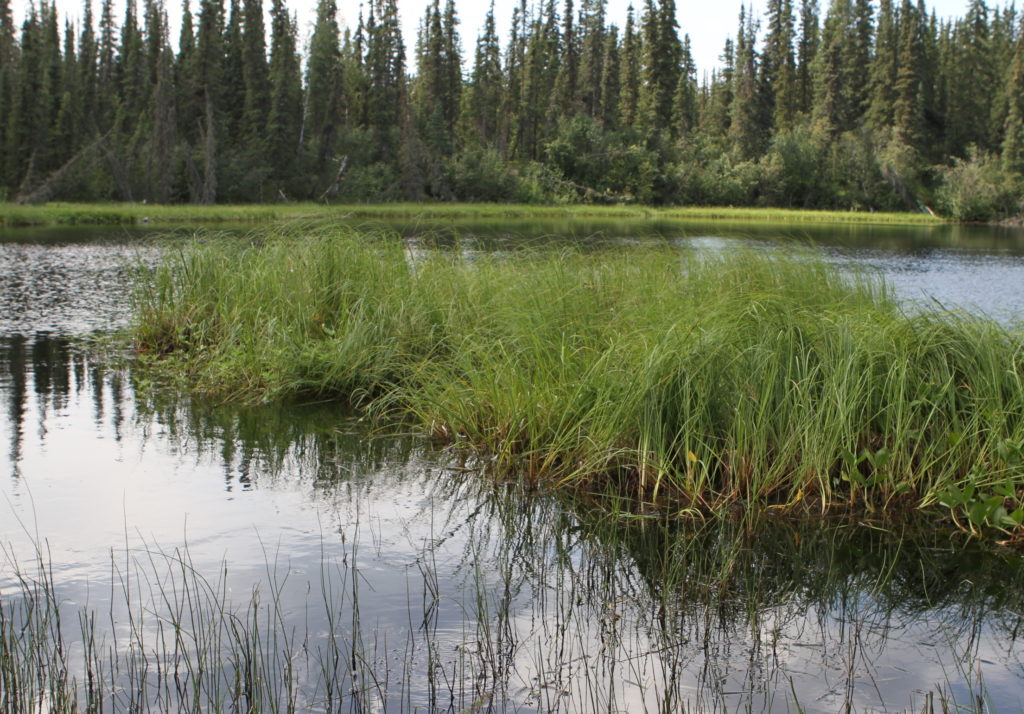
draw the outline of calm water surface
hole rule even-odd
[[[95,611],[102,645],[126,665],[110,676],[123,686],[104,706],[112,710],[140,699],[160,710],[177,696],[164,674],[177,662],[192,662],[167,637],[187,601],[211,621],[263,623],[249,628],[269,680],[291,683],[277,695],[303,711],[797,711],[921,711],[930,701],[1008,713],[1024,710],[1024,557],[937,534],[919,524],[769,522],[753,535],[724,524],[687,530],[650,521],[610,524],[584,505],[482,484],[473,468],[413,437],[372,435],[363,422],[331,405],[243,409],[154,392],[127,369],[104,365],[70,347],[66,336],[125,324],[132,264],[156,261],[160,247],[123,232],[28,231],[0,234],[0,450],[0,598],[7,609],[22,602],[17,574],[35,576],[35,555],[42,549],[70,630],[78,630],[78,612]],[[956,228],[871,230],[857,246],[851,229],[840,228],[829,241],[807,229],[691,226],[649,226],[580,223],[523,227],[464,225],[451,238],[502,247],[526,235],[663,239],[727,248],[736,240],[766,241],[773,230],[792,240],[825,242],[837,260],[868,262],[893,280],[908,299],[936,299],[950,306],[983,310],[1012,323],[1024,312],[1024,243],[1019,234]],[[240,666],[230,647],[190,620],[190,643],[228,648],[208,661],[227,674],[204,690],[209,703],[231,700],[227,683]],[[73,632],[67,632],[72,664],[86,656]],[[437,234],[439,226],[404,226],[408,235]],[[133,701],[128,681],[148,683]]]

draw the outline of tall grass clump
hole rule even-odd
[[[950,508],[964,528],[1020,531],[1024,440],[1024,341],[1020,332],[984,318],[937,309],[904,309],[885,285],[868,273],[842,272],[807,250],[709,252],[661,247],[543,250],[484,255],[427,249],[392,237],[328,228],[269,232],[243,242],[205,241],[178,253],[141,283],[135,340],[146,353],[166,355],[202,389],[237,398],[271,398],[301,394],[348,398],[379,416],[413,418],[431,433],[486,454],[495,471],[590,492],[629,494],[633,509],[678,512],[723,511],[733,505],[882,508],[896,503]]]

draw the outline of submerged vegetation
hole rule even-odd
[[[448,250],[335,228],[271,229],[244,239],[201,241],[179,252],[140,282],[134,340],[147,361],[186,376],[192,387],[227,399],[336,398],[347,400],[383,420],[410,419],[435,437],[468,449],[489,472],[595,495],[631,516],[725,514],[734,509],[792,511],[932,509],[949,514],[962,529],[1019,539],[1024,521],[1024,340],[1018,328],[932,306],[905,307],[871,274],[843,272],[805,250],[694,251],[664,246],[519,251],[484,255],[464,248]]]

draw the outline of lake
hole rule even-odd
[[[917,522],[843,517],[810,523],[769,517],[751,533],[733,523],[684,524],[610,517],[589,504],[479,479],[484,465],[413,435],[378,432],[331,403],[240,409],[154,388],[143,373],[75,348],[69,337],[123,326],[128,321],[132,270],[177,247],[140,230],[108,229],[14,229],[0,232],[0,437],[4,441],[0,512],[0,636],[27,673],[66,671],[77,678],[79,703],[99,710],[488,711],[808,711],[1022,711],[1024,701],[1024,556]],[[770,249],[777,240],[820,246],[836,261],[875,268],[911,305],[921,300],[984,313],[1012,325],[1024,314],[1024,233],[982,226],[886,227],[568,221],[523,223],[506,221],[394,224],[411,241],[456,243],[468,250],[513,250],[542,241],[666,241],[718,251],[740,242]],[[34,710],[49,711],[70,694],[50,691],[21,693]],[[14,701],[13,679],[0,688]]]

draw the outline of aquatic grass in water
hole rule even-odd
[[[627,527],[602,517],[578,519],[555,504],[495,492],[477,502],[471,517],[454,508],[464,530],[457,538],[430,538],[406,569],[406,612],[382,617],[380,608],[360,606],[382,568],[358,535],[322,546],[320,567],[306,571],[268,551],[265,575],[247,588],[232,589],[226,564],[207,574],[197,567],[187,546],[165,551],[144,543],[111,553],[109,600],[97,582],[97,602],[74,600],[75,586],[57,582],[45,551],[24,568],[8,558],[0,562],[4,598],[0,606],[0,712],[160,712],[475,711],[570,712],[616,711],[805,711],[1014,711],[1018,690],[1000,678],[1001,667],[1020,675],[1013,652],[1021,614],[1020,559],[995,549],[951,547],[948,541],[907,531],[905,540],[854,524],[763,523],[754,535],[729,522],[690,530],[650,521]],[[889,645],[905,653],[913,641],[930,648],[925,667],[909,672]],[[1002,686],[993,702],[987,699],[978,659]],[[457,541],[455,562],[464,564],[463,574],[447,572],[451,564],[450,540]],[[456,485],[445,495],[455,504],[470,494]],[[454,524],[442,516],[436,526],[447,534]],[[934,680],[929,665],[941,666],[945,674]]]
[[[965,530],[995,529],[1020,537],[1024,432],[1024,341],[1019,331],[980,317],[936,309],[904,310],[886,286],[866,273],[841,273],[807,250],[712,252],[646,246],[597,250],[536,250],[490,255],[467,254],[341,228],[269,229],[246,239],[205,240],[173,256],[138,286],[135,337],[139,350],[185,374],[196,388],[228,398],[258,400],[293,396],[346,399],[382,418],[412,419],[435,436],[486,454],[491,472],[603,495],[628,495],[631,513],[722,513],[734,505],[754,508],[885,509],[904,504],[951,510]]]

